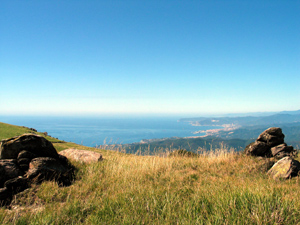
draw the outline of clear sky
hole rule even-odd
[[[248,0],[233,1],[229,0],[209,1],[143,0],[129,1],[53,0],[49,1],[0,0],[0,114],[60,115],[77,114],[81,115],[90,114],[96,115],[109,114],[166,114],[197,115],[223,113],[259,112],[290,110],[300,109],[300,0]]]

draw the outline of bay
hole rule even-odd
[[[40,132],[46,132],[51,136],[68,142],[72,142],[83,145],[92,147],[105,144],[125,144],[139,142],[144,139],[151,139],[175,137],[188,137],[205,135],[205,133],[195,134],[195,132],[201,130],[216,129],[216,127],[208,126],[193,126],[185,122],[178,122],[179,118],[173,117],[71,117],[63,116],[65,117],[27,116],[0,116],[0,121],[6,123],[20,126],[24,126],[36,129]]]

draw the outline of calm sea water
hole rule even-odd
[[[69,142],[73,142],[87,146],[93,146],[105,144],[122,144],[139,142],[143,139],[148,139],[174,137],[183,137],[204,135],[206,133],[196,134],[192,134],[196,131],[216,128],[211,126],[199,127],[191,126],[190,124],[182,122],[178,122],[179,118],[163,117],[126,118],[110,117],[42,117],[24,116],[20,117],[14,116],[0,116],[0,121],[6,123],[20,126],[24,126],[36,129],[40,132],[46,132],[53,137]]]

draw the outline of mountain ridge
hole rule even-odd
[[[233,124],[237,126],[247,126],[260,125],[276,123],[278,124],[283,123],[287,123],[300,122],[300,110],[296,110],[298,111],[285,111],[279,112],[275,114],[267,116],[245,116],[227,117],[229,116],[223,117],[203,117],[183,118],[179,119],[179,122],[187,122],[192,124],[190,125],[199,126],[209,126],[216,125],[221,126],[225,124]]]

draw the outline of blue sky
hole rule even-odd
[[[57,1],[53,0],[33,1],[0,1],[0,114],[35,115],[52,115],[153,114],[200,115],[211,114],[299,110],[300,94],[300,1],[295,0],[225,1],[152,1]]]

